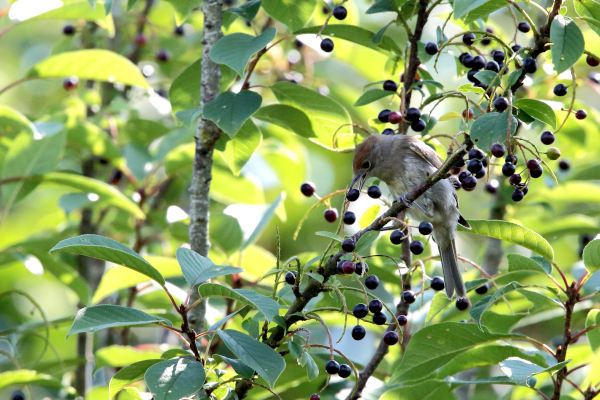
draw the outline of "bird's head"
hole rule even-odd
[[[353,179],[350,186],[350,189],[354,187],[358,181],[358,185],[357,190],[361,190],[366,180],[370,177],[373,170],[376,167],[374,162],[373,151],[378,141],[382,137],[379,135],[371,135],[357,147],[353,161]]]

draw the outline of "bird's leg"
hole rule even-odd
[[[398,197],[397,201],[401,203],[406,207],[410,209],[411,209],[414,207],[412,201],[407,200],[407,193],[403,193]]]

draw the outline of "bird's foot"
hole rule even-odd
[[[397,200],[399,202],[409,209],[411,209],[414,207],[413,202],[407,199],[407,193],[402,193]]]

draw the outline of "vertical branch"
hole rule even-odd
[[[190,194],[190,223],[188,231],[191,249],[206,257],[209,249],[208,227],[210,202],[209,193],[212,176],[211,172],[213,159],[214,146],[221,134],[220,129],[211,121],[200,118],[198,122],[197,132],[195,137],[196,145],[191,186],[189,190]],[[204,0],[202,7],[204,16],[203,29],[203,55],[201,63],[201,96],[200,107],[214,99],[219,93],[220,67],[209,58],[208,54],[213,45],[222,37],[222,0]],[[188,316],[190,326],[197,333],[203,332],[206,304],[204,300],[202,303],[192,309]],[[197,287],[192,290],[190,302],[194,303],[199,297]]]

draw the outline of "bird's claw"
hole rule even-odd
[[[399,197],[397,201],[404,205],[407,208],[411,209],[414,207],[413,202],[407,199],[407,193],[402,193]]]

